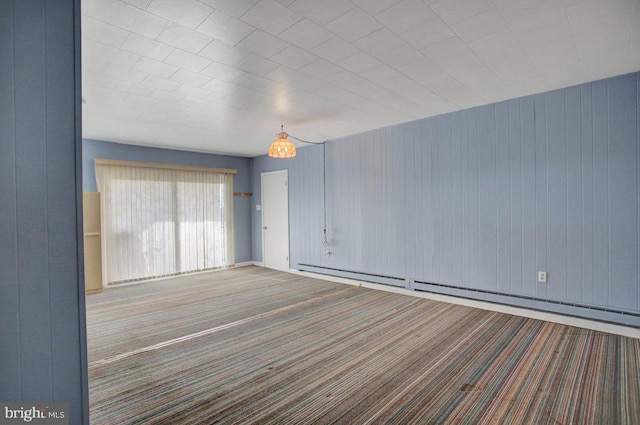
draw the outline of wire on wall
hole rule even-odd
[[[326,145],[327,141],[319,142],[313,142],[301,139],[291,135],[289,137],[303,143],[318,145],[322,145],[323,149],[323,233],[322,244],[325,250],[325,256],[330,256],[331,252],[329,249],[329,243],[327,237],[327,201],[326,178]]]

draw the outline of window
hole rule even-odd
[[[96,160],[96,173],[101,200],[104,272],[107,285],[132,281],[228,267],[234,263],[233,250],[233,170],[210,169],[197,167],[175,167],[166,165],[102,160]]]

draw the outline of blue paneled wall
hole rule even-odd
[[[207,154],[168,149],[164,149],[123,144],[87,139],[83,139],[83,190],[90,192],[97,191],[94,164],[96,158],[171,164],[237,169],[238,173],[234,175],[234,192],[251,192],[251,159],[232,156]],[[235,259],[236,263],[251,261],[251,234],[250,197],[234,197],[234,233]]]
[[[349,276],[356,272],[378,275],[366,279],[398,278],[397,285],[445,292],[640,325],[639,242],[640,84],[640,72],[628,75],[434,117],[330,141],[326,146],[327,222],[332,255],[326,258],[319,240],[323,226],[322,166],[323,147],[302,147],[297,158],[285,161],[260,157],[253,160],[253,193],[259,194],[260,172],[284,168],[290,169],[291,267]],[[253,208],[253,259],[261,260],[260,213]],[[548,284],[537,283],[537,271],[548,271]]]

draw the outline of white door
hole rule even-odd
[[[265,267],[285,271],[289,271],[289,219],[288,196],[288,170],[281,170],[273,172],[262,173],[261,177],[263,240],[263,263]]]

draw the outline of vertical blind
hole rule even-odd
[[[106,284],[112,284],[226,267],[234,264],[233,227],[233,169],[228,172],[206,171],[206,169],[176,169],[148,164],[101,162],[97,160],[95,165],[98,188],[101,194],[101,205],[104,269]]]

